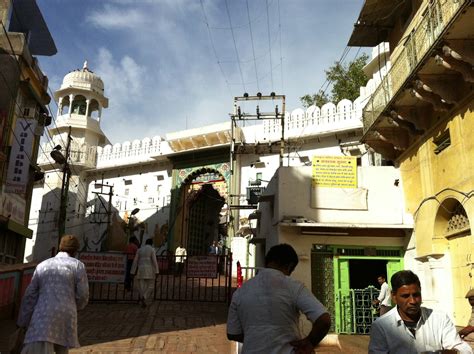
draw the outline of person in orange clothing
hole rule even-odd
[[[130,291],[132,287],[132,281],[131,270],[134,259],[139,247],[139,243],[138,239],[134,236],[132,236],[129,240],[129,244],[126,246],[125,251],[127,258],[126,268],[125,279],[124,284],[125,290]]]

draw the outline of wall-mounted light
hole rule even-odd
[[[266,167],[266,163],[262,161],[258,160],[250,164],[251,167],[258,168],[264,168]]]
[[[311,161],[309,157],[307,156],[299,156],[299,158],[300,162],[307,166],[311,165]]]

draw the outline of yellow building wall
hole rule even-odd
[[[456,325],[466,325],[470,316],[471,308],[464,296],[470,288],[474,288],[473,276],[474,257],[471,257],[474,239],[470,231],[450,237],[446,236],[447,222],[446,215],[450,215],[442,204],[450,200],[456,200],[463,206],[470,221],[471,229],[474,222],[474,100],[457,112],[451,120],[441,124],[432,130],[429,138],[412,152],[407,154],[400,163],[400,170],[403,182],[407,211],[414,215],[417,257],[423,258],[428,256],[449,255],[451,260],[452,283],[445,286],[453,288],[454,302],[454,318]],[[435,145],[432,139],[449,128],[451,142],[450,146],[438,154],[434,153]]]

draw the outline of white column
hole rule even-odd
[[[87,99],[86,102],[86,117],[90,116],[89,115],[89,111],[90,99]]]
[[[62,111],[63,97],[60,97],[58,101],[58,109],[56,117],[59,117],[61,115]]]
[[[69,97],[70,104],[69,105],[69,118],[71,117],[72,111],[72,107],[73,101],[75,96],[72,94],[70,94]]]

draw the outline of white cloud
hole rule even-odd
[[[142,27],[148,20],[148,17],[145,12],[140,11],[136,8],[124,7],[119,7],[106,5],[101,9],[89,13],[86,17],[86,22],[97,27],[107,29],[134,29]]]
[[[145,74],[146,72],[145,68],[137,64],[134,59],[128,56],[124,56],[119,63],[115,61],[110,51],[104,48],[100,48],[97,61],[98,65],[96,71],[106,83],[106,91],[110,95],[114,95],[114,101],[120,101],[126,98],[131,99],[139,97],[143,89],[143,85],[146,80]]]

